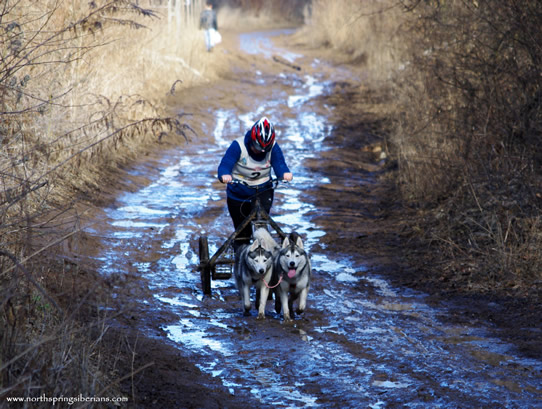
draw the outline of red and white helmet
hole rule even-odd
[[[275,138],[275,132],[274,127],[269,121],[266,117],[263,117],[253,125],[251,131],[251,138],[255,149],[261,152],[267,152],[272,149]]]

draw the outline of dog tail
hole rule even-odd
[[[268,239],[270,236],[270,234],[267,229],[263,228],[258,228],[258,229],[254,231],[252,238],[255,240],[257,239],[264,240],[268,240]]]
[[[278,250],[278,245],[277,243],[267,229],[263,228],[259,228],[254,232],[252,236],[253,240],[259,240],[263,243],[266,243],[268,247],[274,251]]]

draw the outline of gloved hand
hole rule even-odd
[[[282,179],[289,182],[290,180],[291,182],[293,178],[293,174],[289,172],[283,174]]]

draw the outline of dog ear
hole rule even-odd
[[[282,243],[282,249],[287,248],[290,244],[288,237],[285,237]]]
[[[257,249],[260,244],[260,243],[259,239],[255,239],[252,243],[249,248],[249,251],[253,251]]]
[[[296,242],[296,246],[300,248],[300,249],[304,249],[303,241],[302,240],[300,236],[298,236]]]

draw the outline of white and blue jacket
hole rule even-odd
[[[246,181],[252,186],[247,186],[243,184],[228,184],[227,189],[227,194],[228,198],[239,201],[243,201],[251,199],[255,195],[255,190],[266,186],[271,181],[269,166],[271,167],[278,178],[282,178],[285,173],[291,172],[286,164],[283,153],[279,145],[275,142],[271,151],[262,153],[255,154],[250,148],[252,143],[250,130],[243,137],[233,141],[221,161],[218,168],[218,179],[221,181],[222,176],[230,174],[235,178],[240,178]],[[245,174],[251,169],[260,176],[260,171],[264,170],[263,177],[254,178],[252,181],[242,177],[244,172]],[[239,146],[241,142],[245,145],[243,147]]]

